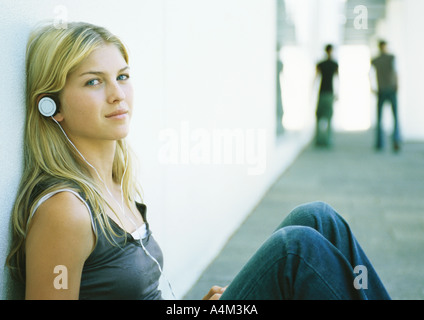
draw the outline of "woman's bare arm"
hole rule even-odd
[[[68,192],[61,192],[46,200],[37,210],[32,220],[26,240],[26,299],[78,299],[82,269],[85,261],[93,249],[95,239],[91,223],[90,215],[85,205],[74,195]]]

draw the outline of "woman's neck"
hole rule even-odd
[[[81,140],[74,141],[75,146],[82,155],[85,160],[92,175],[94,179],[103,184],[110,190],[114,188],[115,183],[113,182],[112,175],[112,171],[116,148],[116,141],[112,140],[104,141],[89,141],[79,139]]]

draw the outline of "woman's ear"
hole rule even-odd
[[[64,118],[63,113],[61,113],[60,111],[53,116],[53,117],[56,121],[61,122],[65,119]]]
[[[58,94],[54,96],[54,98],[56,105],[56,110],[57,110],[53,117],[56,121],[60,122],[64,120],[64,115],[61,109],[61,99],[60,94]]]

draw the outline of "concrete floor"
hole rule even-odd
[[[288,213],[296,206],[302,203],[319,200],[329,203],[349,222],[354,233],[379,274],[392,299],[424,299],[424,200],[424,142],[404,144],[400,152],[394,153],[389,146],[385,150],[378,152],[373,149],[373,131],[349,133],[334,133],[334,146],[330,149],[320,149],[311,144],[302,152],[290,168],[285,171],[245,221],[229,240],[227,244],[183,299],[200,299],[212,285],[226,286],[230,282],[249,258]]]

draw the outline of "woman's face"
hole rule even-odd
[[[130,120],[132,112],[133,92],[132,86],[129,76],[129,68],[119,49],[114,44],[105,44],[95,50],[72,72],[68,75],[66,83],[60,95],[60,112],[55,116],[69,136],[76,140],[84,140],[96,142],[100,140],[116,140],[124,138],[128,133]]]

